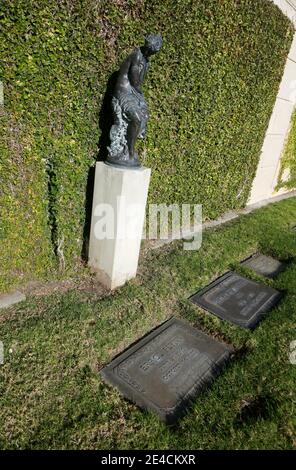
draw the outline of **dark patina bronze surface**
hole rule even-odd
[[[259,253],[253,255],[240,263],[243,265],[251,269],[257,273],[266,277],[272,278],[274,277],[286,269],[286,263],[280,261],[269,256],[264,255]]]
[[[123,395],[141,407],[156,412],[162,420],[169,424],[175,422],[189,400],[194,398],[197,393],[213,380],[229,357],[231,349],[227,346],[215,340],[184,322],[175,318],[171,318],[118,356],[102,370],[102,375],[105,380],[119,389]]]
[[[144,138],[148,119],[148,106],[142,92],[142,87],[147,70],[149,66],[149,57],[159,51],[162,45],[162,39],[160,35],[152,34],[146,37],[144,45],[135,49],[126,59],[122,64],[119,70],[112,100],[112,106],[114,118],[114,123],[111,128],[110,135],[111,144],[108,148],[108,152],[107,163],[118,166],[130,168],[140,166],[140,162],[135,151],[135,145],[137,138]]]
[[[263,316],[277,304],[282,295],[279,291],[270,287],[248,279],[234,272],[228,272],[200,291],[191,297],[192,302],[223,319],[246,328],[253,329]]]

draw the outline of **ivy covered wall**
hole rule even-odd
[[[99,155],[103,154],[110,117],[104,96],[114,72],[133,47],[142,43],[145,34],[158,31],[163,35],[164,43],[161,53],[154,57],[145,83],[144,92],[150,107],[150,118],[147,139],[138,147],[142,162],[153,169],[149,197],[151,203],[202,203],[205,218],[213,218],[229,209],[243,206],[246,202],[255,173],[263,140],[292,38],[292,27],[279,9],[268,0],[50,0],[3,0],[0,5],[0,76],[4,86],[4,106],[0,107],[1,126],[0,131],[0,208],[1,212],[0,291],[33,275],[43,276],[58,266],[71,270],[81,262],[90,204],[91,184],[91,168]]]

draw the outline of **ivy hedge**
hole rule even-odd
[[[103,152],[110,118],[105,94],[120,63],[136,44],[141,44],[145,35],[150,32],[161,32],[165,41],[161,53],[154,57],[145,85],[145,94],[150,107],[150,118],[147,138],[139,148],[142,162],[153,169],[149,197],[153,203],[203,203],[204,218],[214,218],[228,209],[242,207],[246,202],[255,173],[261,147],[292,38],[292,26],[276,6],[267,0],[79,0],[3,0],[0,5],[0,72],[4,87],[4,104],[1,108],[1,136],[0,175],[1,219],[0,288],[3,289],[33,273],[42,276],[58,266],[71,270],[80,263],[87,228],[91,190],[91,167]]]
[[[296,111],[294,111],[291,122],[291,126],[284,150],[281,160],[281,166],[279,178],[278,189],[284,188],[291,190],[296,188]]]

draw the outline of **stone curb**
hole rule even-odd
[[[20,302],[26,300],[26,296],[22,293],[19,291],[15,291],[7,294],[0,295],[0,309],[2,308],[6,308],[10,306]]]

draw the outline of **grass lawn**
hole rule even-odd
[[[290,229],[296,222],[296,197],[268,206],[220,227],[205,232],[202,247],[199,251],[183,251],[181,240],[149,253],[141,259],[138,278],[114,293],[106,293],[76,289],[44,296],[29,296],[26,302],[0,312],[0,337],[5,349],[5,363],[0,368],[0,447],[15,449],[221,449],[290,449],[296,446],[295,421],[296,366],[289,363],[289,345],[296,337],[296,232]],[[196,327],[221,340],[234,346],[235,354],[222,375],[205,392],[198,396],[182,419],[172,428],[162,424],[154,414],[142,411],[121,397],[118,392],[101,381],[99,371],[113,356],[172,315],[184,318]],[[226,323],[198,308],[187,300],[190,295],[230,268],[234,268],[250,277],[285,291],[284,299],[260,324],[253,332]],[[287,270],[272,281],[256,275],[237,265],[239,261],[258,250],[264,253],[291,260]]]

